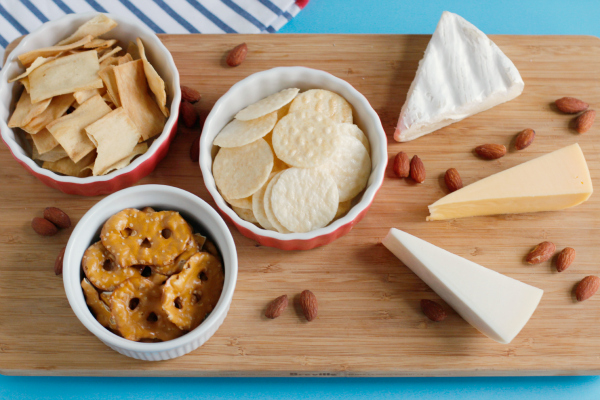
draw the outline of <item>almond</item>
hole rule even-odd
[[[244,42],[231,50],[228,55],[226,61],[229,66],[235,67],[241,64],[245,59],[248,51],[248,47]]]
[[[55,261],[54,269],[55,275],[60,275],[62,274],[63,266],[63,262],[64,254],[66,249],[66,245],[59,253]]]
[[[71,227],[71,221],[68,215],[64,212],[58,208],[54,207],[49,207],[44,210],[44,218],[51,222],[59,228],[64,229]]]
[[[180,107],[180,114],[182,118],[184,125],[189,128],[193,127],[198,119],[198,114],[195,108],[190,102],[186,101],[182,101]]]
[[[300,302],[303,313],[307,321],[312,321],[317,317],[318,311],[317,297],[309,290],[304,290],[300,295]]]
[[[556,247],[553,243],[548,241],[544,241],[536,246],[526,257],[526,262],[530,264],[539,264],[548,260],[552,257],[555,252]]]
[[[588,299],[596,293],[600,287],[600,278],[596,276],[587,276],[581,280],[577,285],[575,290],[575,294],[578,301],[583,301]]]
[[[564,97],[555,101],[555,104],[559,111],[566,113],[573,114],[581,112],[587,109],[589,106],[588,104],[578,99],[571,97]]]
[[[51,222],[44,218],[36,217],[32,220],[31,225],[34,231],[40,235],[45,236],[53,236],[58,232],[58,228]]]
[[[447,314],[441,305],[431,300],[426,299],[422,299],[420,302],[421,309],[424,314],[431,320],[435,322],[439,322],[444,320],[447,316]]]
[[[412,159],[410,163],[410,176],[415,182],[420,183],[424,182],[426,177],[426,173],[424,165],[421,159],[416,155]]]
[[[191,144],[189,153],[190,157],[190,159],[194,162],[198,162],[199,160],[199,145],[200,135],[198,135]]]
[[[201,98],[201,96],[200,92],[194,89],[187,86],[180,86],[181,90],[181,95],[182,101],[189,101],[187,102],[193,103],[198,102]]]
[[[403,152],[400,152],[395,156],[393,166],[393,170],[396,176],[400,178],[405,178],[409,177],[410,171],[410,160],[407,154]]]
[[[266,317],[272,319],[279,317],[288,305],[288,295],[283,295],[278,297],[271,302],[267,307],[265,314]]]
[[[485,144],[479,146],[475,148],[475,152],[482,158],[489,160],[497,159],[503,157],[506,153],[506,148],[504,145],[496,144]]]
[[[594,122],[596,114],[595,110],[587,110],[575,119],[575,128],[578,133],[584,133],[588,131],[592,126]]]
[[[562,272],[568,268],[572,264],[575,259],[576,253],[573,248],[568,247],[565,248],[558,254],[556,262],[556,268],[558,272]]]
[[[446,171],[444,178],[447,187],[450,192],[453,192],[462,188],[463,186],[462,180],[458,172],[455,168],[451,168]]]
[[[534,130],[529,128],[527,128],[519,133],[516,138],[515,142],[515,146],[516,150],[522,150],[530,146],[534,140],[535,136],[536,135]]]

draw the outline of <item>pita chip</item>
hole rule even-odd
[[[129,42],[127,49],[127,53],[131,55],[134,61],[140,59],[140,55],[139,50],[136,44],[132,42]]]
[[[95,38],[111,30],[117,26],[116,21],[103,14],[99,14],[79,27],[72,35],[58,43],[58,45],[64,45],[73,43],[79,41],[80,39],[89,35]]]
[[[34,135],[31,135],[34,145],[40,155],[48,152],[56,148],[59,144],[53,136],[46,128]]]
[[[30,122],[25,125],[21,126],[22,129],[31,134],[36,134],[43,129],[49,124],[63,115],[64,115],[74,101],[73,94],[66,94],[52,98],[50,103],[46,109],[40,114],[33,118]]]
[[[114,72],[114,66],[108,66],[99,71],[99,75],[103,82],[107,90],[108,95],[112,101],[117,107],[121,106],[118,89]]]
[[[36,160],[44,161],[48,161],[52,162],[57,161],[66,157],[68,158],[66,151],[59,145],[53,149],[43,154],[39,154],[34,144],[32,151],[32,158]]]
[[[90,35],[83,37],[78,41],[74,43],[62,46],[61,45],[44,48],[36,49],[22,54],[18,56],[19,61],[26,67],[30,66],[37,58],[42,57],[50,57],[59,55],[60,53],[75,49],[76,48],[81,47],[90,42],[94,38]]]
[[[157,72],[147,59],[144,46],[139,36],[136,40],[140,55],[143,62],[145,75],[150,89],[154,95],[158,106],[167,119],[169,115],[169,111],[166,106],[167,96],[164,82]]]
[[[20,81],[23,85],[26,91],[29,93],[30,91],[29,77],[24,77],[26,78],[22,78]]]
[[[25,72],[18,76],[9,80],[8,79],[8,83],[14,82],[14,81],[22,79],[26,77],[34,70],[45,63],[52,60],[56,58],[57,57],[50,57],[46,58],[42,57],[39,57],[35,59],[35,60],[26,70]]]
[[[68,157],[63,158],[53,162],[49,161],[45,161],[41,167],[50,170],[54,172],[59,173],[70,176],[77,176],[81,177],[86,175],[84,168],[88,166],[93,163],[96,156],[95,151],[90,153],[80,160],[79,162],[75,163]]]
[[[73,96],[78,104],[82,104],[83,103],[90,98],[98,94],[102,96],[106,91],[103,87],[102,89],[92,89],[81,91],[80,91],[73,93]]]
[[[100,56],[99,61],[100,62],[101,62],[110,57],[121,51],[122,49],[122,48],[118,46],[116,47],[108,50]]]
[[[128,62],[133,61],[133,57],[128,53],[127,53],[123,56],[118,58],[118,65],[124,64]]]
[[[44,101],[34,104],[31,103],[30,95],[24,89],[11,117],[8,122],[8,127],[10,128],[21,127],[29,123],[35,117],[41,114],[49,105],[52,99],[48,99]]]
[[[107,168],[103,175],[105,175],[115,170],[121,169],[129,165],[136,156],[143,154],[148,150],[148,146],[146,142],[143,142],[136,145],[133,150],[128,156]]]
[[[112,39],[108,40],[99,38],[96,38],[91,41],[83,46],[84,49],[93,49],[100,50],[105,49],[111,47],[117,43],[117,39]]]

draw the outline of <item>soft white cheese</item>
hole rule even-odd
[[[524,83],[517,69],[508,57],[482,32],[473,25],[458,15],[445,11],[442,16],[421,60],[415,77],[409,89],[406,101],[402,108],[394,139],[401,142],[409,141],[515,98],[521,94],[524,87]]]
[[[402,231],[392,228],[382,243],[431,288],[463,318],[478,330],[494,340],[504,344],[510,343],[522,329],[528,321],[537,307],[543,294],[542,290],[513,279],[449,252]]]

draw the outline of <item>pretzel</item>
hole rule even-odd
[[[188,261],[181,272],[170,277],[164,285],[162,307],[166,312],[170,321],[183,330],[190,330],[196,328],[215,307],[220,297],[224,283],[224,274],[221,262],[211,254],[205,252],[201,252],[193,255]]]
[[[141,277],[134,277],[125,281],[114,290],[111,296],[111,311],[119,331],[126,339],[137,341],[145,339],[166,341],[179,337],[184,333],[168,319],[166,312],[161,308],[162,287],[148,279]]]
[[[205,242],[203,247],[203,251],[205,251],[211,254],[217,258],[218,260],[222,262],[222,259],[215,245],[211,240],[205,238]]]
[[[116,322],[114,318],[111,314],[110,308],[101,300],[97,291],[88,280],[84,278],[81,283],[82,288],[85,296],[87,305],[88,305],[95,317],[102,326],[113,330],[117,330]]]
[[[90,246],[85,252],[82,261],[82,267],[87,278],[95,287],[104,291],[112,291],[122,282],[132,277],[140,277],[142,276],[150,278],[153,282],[162,283],[168,278],[166,276],[156,273],[149,268],[145,270],[145,266],[135,266],[123,268],[118,266],[115,262],[110,252],[105,248],[101,242],[97,242]]]
[[[193,255],[201,250],[205,242],[206,238],[199,234],[193,234],[193,239],[187,249],[176,258],[173,264],[166,266],[153,266],[153,269],[158,273],[165,275],[172,275],[180,272],[183,268],[185,264],[189,259]]]
[[[170,211],[150,212],[148,213],[134,209],[126,209],[109,218],[102,228],[101,235],[102,243],[121,267],[128,267],[134,265],[152,265],[156,267],[170,266],[180,254],[189,246],[192,239],[192,230],[186,221],[176,212]]]

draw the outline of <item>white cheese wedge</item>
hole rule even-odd
[[[579,145],[576,143],[490,176],[449,194],[429,206],[430,215],[427,220],[443,220],[473,216],[560,210],[581,204],[591,196],[593,189],[589,171],[584,155]]]
[[[510,343],[524,327],[536,309],[544,291],[489,269],[442,249],[405,232],[392,228],[383,241],[384,245],[432,289],[463,318],[478,330],[492,339],[504,344]]]
[[[401,111],[394,139],[401,142],[409,141],[515,98],[523,92],[524,82],[512,61],[482,32],[460,16],[446,11],[442,16],[421,60]]]

